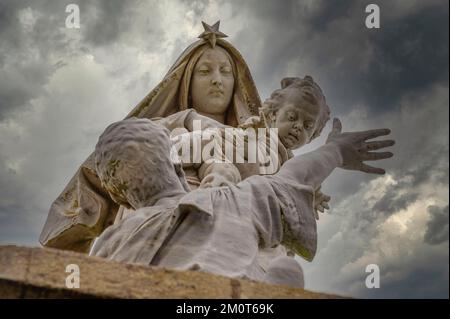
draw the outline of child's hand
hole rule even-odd
[[[315,192],[315,198],[314,211],[316,219],[319,220],[319,211],[323,213],[324,213],[325,209],[330,209],[328,203],[330,201],[331,197],[322,193],[320,189],[322,188],[320,186]]]
[[[363,162],[372,161],[390,158],[394,154],[391,152],[372,152],[380,149],[391,146],[395,144],[394,140],[390,140],[366,141],[371,139],[390,134],[390,129],[378,129],[359,132],[342,132],[342,125],[339,119],[335,118],[333,122],[333,127],[325,144],[332,144],[336,145],[342,158],[342,163],[340,163],[340,167],[344,169],[361,171],[366,173],[377,174],[385,174],[385,170],[381,168],[373,167]]]
[[[220,174],[216,173],[211,173],[205,177],[201,182],[199,188],[210,188],[215,187],[228,186],[232,184],[227,178]]]
[[[228,163],[209,163],[211,164],[203,163],[198,172],[198,175],[201,181],[199,188],[217,187],[235,185],[241,181],[241,176],[238,169],[232,164]]]
[[[202,129],[200,130],[219,128],[224,128],[228,127],[228,126],[221,123],[206,116],[201,115],[195,112],[191,112],[187,117],[185,121],[185,126],[189,132],[195,131],[193,130],[196,129]],[[197,122],[201,125],[198,127],[194,127],[194,121],[199,121]]]

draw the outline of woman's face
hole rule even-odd
[[[234,85],[234,78],[232,70],[232,66],[224,49],[217,47],[207,49],[202,55],[194,67],[194,72],[192,77],[191,88],[192,103],[194,108],[199,112],[203,114],[220,115],[225,113],[230,103],[232,97]]]

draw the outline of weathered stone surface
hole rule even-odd
[[[244,280],[238,280],[206,273],[191,271],[178,271],[152,267],[124,264],[108,261],[104,259],[77,253],[47,248],[34,248],[11,246],[0,246],[0,298],[184,298],[279,298],[339,298],[336,296],[311,292],[305,290],[281,286],[275,286]],[[80,288],[66,288],[66,281],[66,266],[70,264],[77,264],[80,269]]]

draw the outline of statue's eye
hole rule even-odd
[[[304,126],[307,130],[311,130],[313,127],[313,122],[311,121],[305,121]]]
[[[223,67],[219,70],[223,73],[226,74],[230,74],[231,72],[231,68],[227,66],[225,67]]]
[[[291,121],[295,121],[296,119],[296,114],[293,112],[288,112],[288,120]]]
[[[205,67],[203,67],[199,69],[198,72],[199,73],[203,75],[207,74],[209,73],[209,69]]]

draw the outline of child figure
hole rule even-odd
[[[293,156],[292,151],[298,149],[319,136],[330,117],[330,111],[325,98],[321,89],[311,76],[307,75],[303,79],[297,78],[284,78],[281,82],[281,89],[275,90],[268,99],[264,102],[259,117],[251,117],[242,125],[245,127],[261,127],[261,125],[271,128],[277,128],[279,140],[286,150],[287,157],[279,155],[279,160],[280,166],[288,159]],[[316,190],[315,197],[315,208],[316,218],[318,219],[317,211],[322,212],[329,207],[327,203],[330,199],[330,197],[321,193],[320,188]],[[279,149],[279,154],[283,151]]]
[[[277,128],[279,141],[278,158],[279,167],[293,156],[292,151],[310,142],[319,136],[330,116],[330,111],[320,87],[316,84],[311,76],[306,76],[302,79],[298,78],[286,78],[281,81],[281,88],[273,92],[270,98],[265,101],[260,111],[260,116],[250,117],[240,128]],[[258,257],[259,263],[266,273],[265,281],[274,284],[284,284],[304,288],[304,282],[302,268],[293,257],[294,253],[280,245],[275,248],[261,250]],[[208,187],[221,186],[234,181],[226,177],[225,172],[230,175],[233,170],[227,165],[211,163],[211,164],[203,163],[199,170],[199,176],[202,180],[199,187]],[[330,197],[322,193],[319,187],[315,192],[314,209],[315,217],[319,220],[318,211],[322,212],[329,208],[328,203]],[[236,164],[243,180],[249,175],[248,165]],[[309,261],[309,256],[302,256]],[[236,173],[232,176],[236,179]]]
[[[265,101],[260,111],[260,116],[250,117],[240,128],[246,129],[251,128],[255,129],[262,128],[277,128],[279,142],[277,156],[278,169],[286,161],[293,156],[292,151],[310,142],[319,136],[330,116],[330,111],[320,87],[316,84],[310,75],[303,78],[286,78],[281,81],[281,89],[276,90],[272,93],[270,98]],[[203,163],[198,170],[200,182],[200,187],[208,187],[223,186],[229,183],[235,183],[257,173],[258,165],[233,163],[238,168],[239,174],[229,164]],[[320,188],[315,193],[315,213],[318,220],[317,210],[321,212],[329,208],[327,203],[331,198],[321,193]],[[221,128],[221,124],[217,122],[217,126]]]
[[[319,136],[330,116],[330,111],[320,87],[316,84],[311,76],[306,76],[302,79],[298,78],[284,78],[281,82],[281,89],[275,90],[271,95],[264,103],[259,116],[255,117],[250,117],[243,125],[243,127],[259,127],[263,126],[278,129],[278,137],[286,149],[291,151],[300,147],[310,142]]]

